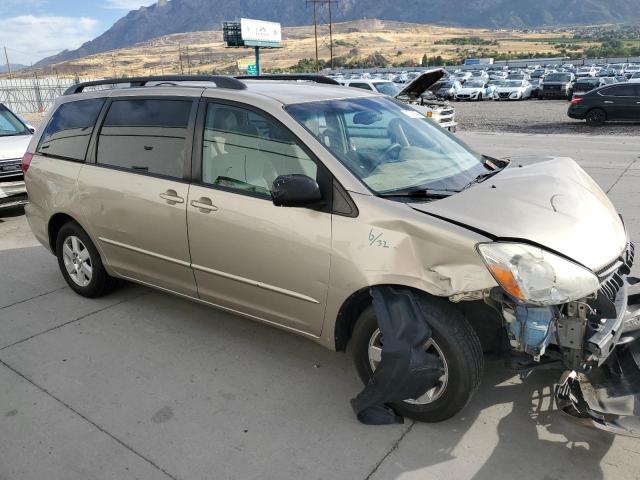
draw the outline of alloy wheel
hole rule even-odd
[[[65,239],[63,246],[63,259],[66,270],[70,278],[80,287],[86,287],[91,281],[93,270],[91,257],[89,251],[82,241],[76,236],[70,236]]]

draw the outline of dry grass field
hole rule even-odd
[[[441,56],[445,59],[482,55],[481,47],[502,53],[525,53],[529,54],[553,52],[553,41],[563,37],[570,38],[572,33],[561,31],[545,31],[491,30],[412,24],[375,19],[333,24],[334,55],[352,59],[365,58],[375,53],[380,53],[395,64],[410,61],[419,62],[425,54],[429,57]],[[42,73],[69,76],[92,77],[142,75],[169,73],[203,73],[220,72],[237,73],[237,61],[243,59],[251,60],[254,52],[250,49],[225,48],[221,31],[202,31],[163,36],[131,47],[89,56],[53,65]],[[312,26],[283,28],[283,49],[262,50],[262,67],[267,70],[284,69],[294,66],[300,59],[315,57],[315,45]],[[464,45],[435,43],[454,38],[473,37],[496,43],[489,45]],[[329,38],[327,26],[322,26],[319,30],[320,58],[329,59]],[[22,75],[31,76],[31,72],[25,71]]]

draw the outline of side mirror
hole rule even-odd
[[[278,176],[273,183],[272,194],[272,200],[275,206],[294,207],[301,207],[310,205],[319,201],[322,199],[320,188],[317,182],[308,176],[300,174],[293,174]]]

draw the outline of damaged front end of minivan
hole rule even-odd
[[[639,286],[638,279],[629,276],[634,260],[634,244],[629,242],[619,258],[594,274],[598,289],[594,292],[573,299],[583,289],[588,292],[594,280],[586,269],[535,247],[521,245],[492,243],[477,246],[500,287],[493,288],[485,298],[485,302],[501,313],[509,345],[517,361],[513,363],[521,373],[551,363],[561,364],[567,369],[556,390],[557,405],[561,410],[577,418],[592,422],[596,427],[620,434],[640,436],[640,294],[629,294]],[[563,285],[571,284],[572,291],[563,291]],[[544,272],[551,265],[552,272]],[[504,269],[505,262],[512,268]]]
[[[524,376],[534,369],[552,364],[566,369],[557,389],[557,404],[564,412],[592,422],[597,426],[614,432],[640,436],[640,282],[631,275],[636,252],[620,217],[599,187],[573,162],[566,159],[554,159],[554,172],[549,171],[550,163],[544,162],[526,167],[510,167],[486,184],[443,200],[413,207],[426,213],[485,233],[492,241],[478,243],[475,248],[498,286],[449,296],[452,302],[479,300],[491,307],[500,317],[504,350],[509,351],[509,366]],[[499,205],[492,216],[486,214],[487,204]]]
[[[621,255],[607,267],[596,272],[598,290],[575,300],[570,296],[582,288],[589,291],[590,273],[578,271],[583,267],[558,258],[551,278],[543,270],[554,262],[553,255],[540,250],[539,254],[548,257],[541,261],[526,257],[529,249],[535,251],[535,247],[521,246],[524,252],[518,252],[508,260],[514,268],[503,270],[499,253],[483,251],[483,245],[479,245],[479,249],[489,269],[502,287],[492,289],[485,301],[502,313],[509,345],[519,357],[519,369],[524,372],[549,363],[560,363],[567,369],[556,390],[557,404],[561,410],[575,417],[592,421],[595,426],[612,432],[640,437],[640,295],[629,295],[629,290],[637,288],[639,280],[629,276],[634,259],[634,244],[629,242]],[[562,283],[572,285],[573,292],[563,291]],[[528,292],[522,292],[523,284],[531,288]],[[545,293],[536,298],[536,289]]]

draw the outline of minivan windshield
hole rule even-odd
[[[30,135],[31,133],[23,122],[19,119],[8,109],[4,105],[0,105],[0,137],[24,135]]]
[[[320,141],[327,149],[376,194],[410,193],[417,191],[457,192],[461,190],[487,171],[483,157],[471,150],[454,136],[427,119],[419,112],[405,105],[388,98],[380,97],[365,97],[292,104],[286,107],[287,112]]]

